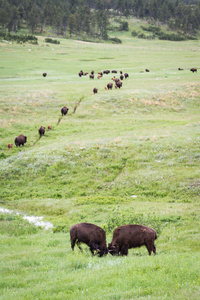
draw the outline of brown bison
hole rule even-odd
[[[47,130],[51,130],[52,129],[51,125],[48,125],[47,128]]]
[[[178,70],[180,71],[184,69],[179,67]]]
[[[15,143],[16,147],[20,146],[20,145],[24,146],[24,145],[27,141],[27,137],[23,135],[19,135],[19,136],[15,138]]]
[[[82,70],[78,73],[78,74],[80,78],[83,74],[83,71]]]
[[[121,88],[122,86],[122,82],[119,80],[115,82],[115,87],[117,88]]]
[[[94,79],[94,74],[90,74],[89,78],[92,79]]]
[[[8,143],[7,148],[9,151],[11,149],[13,145],[11,144],[13,143]]]
[[[93,91],[94,94],[98,92],[98,89],[96,88],[94,88]]]
[[[65,105],[61,110],[62,116],[67,114],[69,109],[69,107],[68,109]]]
[[[124,77],[121,73],[120,78],[121,81],[122,79],[123,81]]]
[[[91,252],[94,256],[94,250],[98,251],[100,257],[108,253],[108,251],[106,243],[106,234],[104,230],[100,227],[94,224],[88,223],[78,223],[80,224],[73,225],[70,229],[71,247],[74,252],[74,247],[76,243],[77,245],[82,252],[82,248],[80,246],[81,242],[87,244],[90,249]]]
[[[45,133],[45,127],[43,126],[41,126],[38,131],[40,136],[40,139]]]
[[[190,71],[194,72],[192,73],[197,72],[197,68],[191,68]]]
[[[124,225],[120,226],[114,230],[113,235],[112,241],[108,246],[108,251],[113,255],[115,254],[120,255],[128,255],[128,249],[139,247],[145,245],[149,253],[150,256],[153,250],[154,254],[156,254],[156,248],[154,244],[154,240],[157,239],[157,235],[155,230],[149,227],[144,226],[140,225]]]
[[[124,73],[124,75],[125,79],[129,77],[129,74],[128,73]]]
[[[47,75],[47,73],[45,71],[43,74],[43,77],[46,77]]]
[[[113,83],[108,83],[107,86],[108,91],[110,89],[112,89],[113,85]]]
[[[149,69],[145,69],[146,72],[150,72],[150,70]]]
[[[116,70],[112,70],[112,73],[117,73],[117,71]]]
[[[111,72],[109,70],[105,70],[104,69],[103,74],[109,74]]]

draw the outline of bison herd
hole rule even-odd
[[[117,227],[113,232],[112,242],[107,245],[106,240],[106,234],[104,230],[100,227],[94,224],[88,223],[78,223],[80,224],[73,225],[70,229],[71,248],[74,252],[75,243],[81,251],[82,249],[79,244],[83,243],[87,245],[90,249],[93,256],[95,250],[101,258],[102,255],[110,253],[112,255],[128,255],[128,249],[144,246],[146,247],[150,256],[152,252],[156,255],[156,248],[154,242],[157,238],[157,234],[155,230],[149,227],[141,225],[124,225]]]
[[[119,79],[114,76],[115,77],[111,78],[115,83],[114,87],[117,89],[122,87],[122,81],[123,79],[127,79],[129,76],[128,72],[123,74],[123,71],[120,71]],[[105,74],[108,75],[110,73],[117,74],[117,71],[115,70],[109,71],[111,70],[105,70],[102,72],[98,72],[97,79],[99,79],[105,75]],[[112,90],[113,86],[113,84],[114,83],[110,82],[103,88],[106,90]],[[79,77],[85,76],[89,73],[88,72],[84,73],[82,70],[78,73]],[[89,76],[90,79],[94,79],[95,78],[94,71],[91,71],[91,74]],[[97,87],[93,88],[93,92],[95,95],[98,91]]]

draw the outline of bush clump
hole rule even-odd
[[[32,35],[24,35],[20,34],[20,35],[15,34],[7,33],[0,32],[0,38],[1,38],[8,41],[16,41],[18,43],[23,43],[28,42],[34,44],[38,44],[38,40],[37,37],[36,37]]]
[[[59,41],[55,39],[49,38],[45,38],[45,42],[48,43],[56,44],[60,44],[60,41]]]

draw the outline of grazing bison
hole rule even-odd
[[[154,229],[145,226],[139,225],[124,225],[120,226],[114,230],[113,235],[112,241],[108,246],[108,250],[113,256],[114,254],[121,255],[128,255],[128,249],[139,247],[145,245],[149,253],[150,256],[153,250],[154,254],[156,254],[156,248],[154,244],[154,240],[157,239],[157,235]]]
[[[108,91],[110,89],[112,89],[113,85],[113,83],[108,83],[107,86]]]
[[[120,71],[120,74],[123,74],[123,71]]]
[[[51,130],[52,129],[51,125],[48,125],[47,130]]]
[[[69,109],[69,107],[68,109],[65,105],[61,110],[62,116],[67,114]]]
[[[179,67],[178,70],[180,71],[184,69]]]
[[[124,77],[121,73],[120,78],[120,80],[123,80]]]
[[[70,229],[71,247],[74,252],[74,247],[76,243],[80,250],[82,250],[80,246],[81,242],[87,244],[90,249],[91,252],[94,256],[94,250],[98,251],[100,257],[108,253],[108,251],[106,243],[106,234],[104,230],[100,227],[94,224],[88,223],[78,223],[80,224],[73,225]]]
[[[112,73],[117,73],[117,71],[116,70],[112,70]]]
[[[47,75],[47,73],[45,71],[43,74],[43,77],[46,77]]]
[[[90,79],[94,79],[94,74],[90,74],[89,78],[90,76]]]
[[[119,80],[115,82],[115,87],[117,88],[121,88],[122,86],[122,82]]]
[[[40,136],[40,139],[45,133],[45,127],[43,126],[41,126],[38,131]]]
[[[11,144],[13,143],[8,143],[7,148],[9,151],[11,149],[13,145]]]
[[[197,68],[191,68],[190,71],[194,72],[192,73],[197,72]]]
[[[150,72],[150,70],[149,69],[145,69],[146,72]]]
[[[91,74],[94,75],[94,71],[92,69]]]
[[[109,70],[105,70],[104,69],[103,74],[109,74],[111,72]]]
[[[124,73],[124,75],[125,79],[129,77],[129,74],[128,73]]]
[[[98,92],[98,89],[96,88],[94,88],[93,91],[94,94]]]
[[[27,141],[27,137],[23,135],[19,135],[19,136],[15,138],[15,143],[16,147],[20,146],[20,145],[24,146],[24,145]]]
[[[83,74],[83,71],[82,70],[78,73],[78,74],[80,78]]]

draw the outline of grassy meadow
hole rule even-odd
[[[90,43],[67,39],[60,39],[60,45],[47,44],[44,37],[38,37],[38,45],[0,42],[0,182],[0,208],[14,210],[14,214],[0,213],[0,299],[168,299],[200,299],[200,232],[199,228],[200,208],[200,74],[189,72],[192,67],[199,68],[200,41],[173,42],[132,38],[129,33],[114,35],[122,39],[122,44]],[[80,222],[91,222],[103,227],[107,234],[107,242],[111,242],[113,229],[120,225],[131,223],[143,224],[154,228],[159,235],[156,241],[157,255],[149,257],[145,247],[130,249],[128,257],[107,256],[100,258],[96,256],[92,257],[86,244],[82,253],[76,246],[73,253],[70,244],[69,227]],[[112,73],[97,80],[97,73],[106,69],[113,70],[127,72],[130,76],[124,81],[121,89],[104,90],[107,83],[112,82]],[[23,215],[42,217],[53,224],[53,231],[37,227],[22,218]],[[22,147],[15,147],[14,140],[20,134],[27,136],[27,143]],[[38,128],[42,125],[47,128],[49,123],[53,128],[39,140]],[[88,76],[78,77],[79,70],[90,73],[93,69],[96,77],[92,80]],[[61,118],[61,109],[65,104],[69,109],[68,114]],[[14,148],[7,150],[7,143],[12,143]],[[93,87],[98,88],[98,94],[93,94]],[[41,75],[47,71],[46,79]]]

